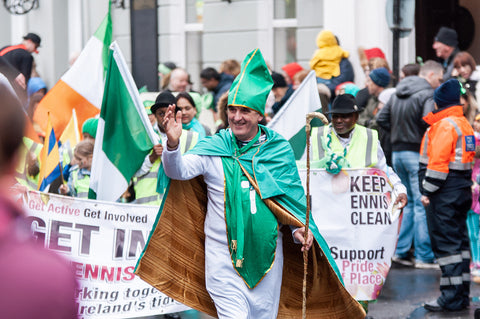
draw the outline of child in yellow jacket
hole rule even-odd
[[[325,80],[329,80],[333,77],[336,77],[340,75],[340,62],[343,58],[347,58],[350,54],[339,46],[336,38],[332,32],[328,30],[322,30],[317,36],[316,42],[318,47],[310,61],[310,68],[315,71],[317,77]]]

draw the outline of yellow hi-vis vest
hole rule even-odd
[[[15,178],[18,183],[26,187],[31,190],[37,190],[39,174],[35,176],[28,176],[27,157],[29,152],[34,153],[39,160],[40,153],[43,146],[35,142],[27,137],[23,137],[23,145],[21,145],[19,163],[16,169],[16,173]]]
[[[346,146],[347,150],[345,157],[349,163],[351,168],[355,168],[372,167],[376,165],[378,161],[377,153],[378,151],[378,135],[377,131],[369,129],[363,126],[356,124],[354,130],[350,143]],[[336,134],[333,131],[331,124],[327,126],[317,127],[312,128],[311,133],[312,157],[312,161],[317,161],[321,159],[325,156],[325,151],[322,146],[322,138],[326,139],[329,134],[331,138],[331,142],[330,146],[333,152],[338,155],[344,156],[344,148],[341,144]]]
[[[163,196],[163,194],[156,193],[157,185],[158,172],[161,162],[161,158],[158,158],[153,164],[148,173],[142,176],[136,177],[133,178],[133,185],[136,198],[135,203],[154,206],[160,206]],[[195,146],[198,141],[198,132],[183,130],[180,139],[180,145],[182,154]]]
[[[80,198],[88,199],[89,186],[90,182],[90,175],[85,175],[80,179],[78,175],[79,171],[79,169],[75,169],[71,174],[72,174],[73,183],[73,187],[76,193],[75,197]]]

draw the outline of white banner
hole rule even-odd
[[[346,288],[353,297],[358,300],[376,300],[384,283],[391,265],[391,258],[394,254],[398,231],[398,218],[400,212],[393,207],[393,202],[396,197],[393,193],[391,184],[383,171],[373,168],[364,169],[346,169],[335,175],[329,174],[323,169],[312,169],[310,173],[310,187],[312,216],[320,232],[327,242],[343,278]],[[299,169],[300,174],[304,188],[306,185],[306,169]]]
[[[182,311],[188,308],[163,294],[134,275],[135,265],[147,241],[158,211],[157,207],[106,202],[95,200],[88,200],[30,191],[24,203],[34,236],[49,249],[61,254],[70,260],[75,270],[75,274],[79,284],[76,294],[79,318],[129,318]]]

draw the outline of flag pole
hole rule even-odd
[[[311,126],[310,124],[312,119],[317,118],[321,120],[324,125],[328,125],[328,121],[326,117],[322,113],[316,112],[311,112],[306,115],[306,135],[307,139],[306,148],[307,166],[306,189],[306,199],[307,203],[306,214],[305,230],[304,235],[304,243],[306,244],[308,236],[309,228],[309,223],[311,207],[310,182],[310,144]],[[307,279],[308,257],[308,250],[304,249],[303,254],[304,267],[303,288],[302,316],[302,318],[306,319],[306,297]]]

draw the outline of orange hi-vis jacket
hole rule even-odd
[[[436,192],[443,184],[451,171],[458,171],[462,176],[466,173],[471,171],[475,153],[475,142],[474,131],[463,114],[463,109],[461,105],[453,106],[436,112],[432,112],[422,118],[431,125],[425,133],[421,144],[420,155],[420,165],[426,165],[426,170],[424,180],[420,180],[422,193],[426,195]]]

